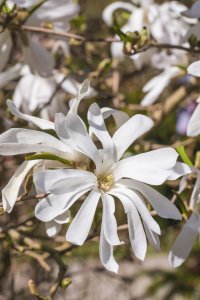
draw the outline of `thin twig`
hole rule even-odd
[[[41,27],[30,26],[28,25],[24,25],[18,30],[20,30],[42,34],[42,33],[49,34],[55,36],[65,37],[65,38],[69,39],[69,38],[77,40],[81,42],[85,42],[104,43],[122,43],[124,42],[116,38],[89,38],[79,35],[73,33],[67,32],[54,31],[54,30]],[[192,53],[200,53],[200,49],[173,44],[161,43],[150,42],[147,46],[140,50],[135,52],[134,54],[136,54],[140,52],[144,52],[152,48],[163,49],[177,49],[182,51],[186,51]]]

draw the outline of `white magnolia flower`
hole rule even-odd
[[[61,113],[56,114],[54,122],[29,115],[20,112],[12,101],[8,100],[7,104],[12,114],[19,118],[32,123],[43,130],[49,129],[54,131],[58,138],[55,137],[50,134],[41,131],[35,130],[17,128],[13,128],[0,135],[0,154],[5,156],[32,153],[40,153],[47,152],[59,156],[64,167],[66,168],[65,159],[78,164],[84,163],[86,155],[74,148],[74,144],[69,135],[68,130],[65,124],[71,113],[77,114],[78,107],[81,100],[87,95],[89,88],[89,81],[85,80],[81,86],[76,97],[72,100],[70,109],[66,117]],[[2,191],[3,207],[8,213],[12,210],[17,198],[21,186],[26,176],[33,167],[47,164],[45,160],[35,160],[31,161],[26,161],[18,168],[9,182]],[[105,119],[111,115],[115,118],[117,125],[120,125],[128,119],[127,115],[108,108],[104,108]]]
[[[200,171],[197,169],[193,168],[193,173],[196,173],[197,175],[196,183],[195,184],[190,201],[190,209],[192,210],[192,214],[184,225],[173,246],[171,251],[170,252],[169,257],[169,261],[172,267],[179,267],[188,257],[191,251],[195,241],[199,235],[200,233]]]
[[[78,91],[81,87],[80,83],[70,77],[65,79],[64,74],[56,72],[55,71],[53,76],[46,78],[31,74],[29,69],[20,80],[16,86],[13,96],[13,102],[16,106],[19,109],[23,112],[32,114],[34,112],[39,109],[41,109],[40,116],[45,119],[50,120],[54,119],[55,113],[60,112],[66,113],[67,109],[63,98],[58,92],[56,93],[57,86],[60,85],[62,90],[72,95],[76,95]],[[95,96],[96,94],[95,90],[89,86],[85,98],[89,98]],[[55,95],[52,100],[51,97],[55,94]],[[49,101],[51,100],[51,102],[48,106]]]
[[[55,30],[60,30],[64,31],[69,29],[69,22],[79,11],[79,6],[71,0],[60,0],[59,3],[55,0],[49,0],[41,5],[25,23],[32,26],[40,26],[44,23],[47,22],[52,24]],[[21,41],[24,58],[25,62],[29,65],[32,73],[35,73],[45,77],[52,75],[52,71],[54,66],[54,62],[52,54],[47,51],[40,43],[37,37],[32,38],[31,35],[23,33],[24,35]],[[11,51],[12,47],[12,40],[10,32],[6,29],[3,33],[0,34],[0,51],[1,55],[0,62],[0,71],[4,68],[10,56]],[[21,7],[27,9],[38,3],[38,1],[32,1],[14,0],[9,2],[10,6],[16,4]]]
[[[180,44],[183,37],[187,32],[189,27],[186,21],[181,16],[181,12],[186,10],[186,6],[175,1],[169,2],[159,5],[151,1],[140,1],[141,7],[136,7],[132,4],[127,3],[126,5],[122,2],[116,2],[107,6],[103,13],[103,18],[108,26],[112,26],[112,16],[114,11],[120,8],[129,11],[131,15],[127,23],[122,29],[123,32],[132,31],[140,31],[145,26],[146,26],[155,40],[159,43],[176,44]],[[186,65],[188,62],[188,55],[179,51],[173,50],[169,52],[164,50],[160,52],[154,49],[152,49],[146,53],[140,53],[132,56],[132,58],[137,67],[141,68],[142,65],[151,63],[152,66],[163,71],[162,73],[152,79],[144,86],[143,91],[147,94],[142,101],[142,105],[149,105],[154,103],[162,92],[168,86],[172,79],[179,75],[182,75],[182,70],[176,66],[179,65]],[[119,43],[113,43],[111,49],[113,57],[120,59],[124,58],[123,49],[123,44]]]
[[[192,137],[196,136],[200,134],[200,96],[197,100],[198,104],[199,103],[191,117],[189,122],[188,124],[187,131],[187,135],[191,137]],[[194,76],[200,77],[200,61],[199,61],[192,63],[188,68],[188,73]]]
[[[176,76],[180,75],[182,72],[180,68],[173,66],[175,67],[166,68],[163,72],[158,75],[154,77],[149,81],[147,82],[143,88],[143,92],[146,93],[146,94],[141,103],[141,105],[145,106],[153,104],[158,98],[163,91],[170,83],[172,79]]]
[[[178,155],[176,151],[171,148],[165,148],[137,155],[120,160],[127,148],[139,137],[150,129],[153,125],[152,120],[143,115],[135,115],[120,127],[111,138],[106,128],[101,110],[95,103],[90,106],[88,113],[89,131],[100,140],[103,149],[98,149],[91,139],[83,122],[76,114],[70,114],[66,121],[68,133],[77,151],[88,157],[91,162],[82,168],[74,169],[60,169],[35,172],[34,181],[37,191],[50,194],[38,203],[35,210],[36,217],[44,222],[49,222],[69,210],[72,205],[82,196],[89,192],[81,207],[72,222],[67,232],[66,239],[70,242],[81,246],[87,238],[100,197],[103,205],[103,212],[100,239],[100,258],[103,265],[110,271],[117,272],[119,267],[113,256],[113,247],[122,243],[119,239],[117,232],[117,223],[114,215],[115,211],[114,196],[121,201],[128,219],[129,235],[134,253],[139,259],[143,260],[146,254],[147,244],[146,236],[155,249],[159,249],[159,241],[160,227],[152,217],[145,204],[146,199],[162,218],[182,219],[179,211],[170,201],[148,185],[159,185],[168,180],[173,180],[191,171],[185,164],[176,162]]]

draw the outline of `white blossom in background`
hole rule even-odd
[[[190,200],[189,206],[192,212],[192,214],[184,225],[180,233],[175,241],[171,251],[169,255],[169,261],[172,267],[179,267],[188,257],[192,249],[194,243],[200,233],[200,170],[196,168],[192,167],[192,174],[195,174],[197,177],[193,190]],[[191,137],[199,136],[200,132],[200,105],[199,103],[191,117],[187,129],[187,135]],[[188,69],[188,73],[195,76],[200,76],[200,62],[198,61],[190,65]],[[180,188],[180,193],[184,189],[186,177],[183,177]]]
[[[81,86],[79,82],[69,76],[65,78],[64,74],[54,71],[53,76],[46,78],[35,75],[30,72],[29,68],[26,68],[26,71],[17,84],[13,96],[13,102],[16,106],[20,110],[25,113],[31,114],[36,111],[40,109],[40,116],[44,119],[53,120],[57,112],[67,113],[67,106],[64,100],[63,93],[57,92],[55,91],[60,84],[60,89],[64,92],[71,95],[76,95]],[[86,95],[85,96],[86,99],[95,96],[96,92],[93,88],[89,87]],[[51,102],[48,106],[48,104],[51,99]],[[54,94],[56,95],[52,98]]]
[[[195,184],[191,197],[189,206],[192,211],[192,214],[184,225],[180,233],[175,241],[171,251],[170,252],[169,257],[169,261],[172,267],[179,267],[188,257],[197,238],[198,236],[200,239],[200,172],[197,168],[192,168],[192,173],[197,175],[196,183]]]
[[[63,31],[69,30],[69,22],[79,11],[79,6],[71,0],[59,0],[59,6],[57,1],[53,0],[49,0],[40,6],[26,22],[25,24],[33,26],[40,26],[46,22],[52,24],[54,30],[58,30]],[[52,54],[45,49],[40,43],[37,36],[26,33],[23,33],[24,37],[21,40],[22,48],[25,62],[29,65],[32,73],[35,73],[45,77],[52,75],[52,71],[54,66],[54,62]],[[11,37],[10,33],[8,29],[0,34],[0,71],[2,71],[6,64],[10,56],[12,47],[13,46]],[[29,9],[34,5],[38,3],[38,1],[28,1],[14,0],[9,2],[9,6],[16,4],[20,7],[24,8]]]
[[[191,137],[192,137],[196,136],[200,134],[200,98],[198,98],[197,101],[199,103],[196,108],[193,114],[192,115],[187,128],[187,135]],[[199,61],[192,63],[188,68],[188,73],[194,76],[200,77],[200,61]]]
[[[200,24],[199,20],[200,16],[200,1],[196,1],[191,7],[192,8],[185,10],[187,11],[182,12],[182,15],[188,18],[189,19],[192,26],[189,29],[186,34],[183,38],[183,42],[189,41],[187,40],[192,36],[194,36],[198,38],[199,41],[200,39]]]
[[[60,131],[64,134],[66,130],[76,150],[86,157],[93,164],[79,165],[77,169],[65,169],[47,170],[34,173],[34,182],[38,193],[48,193],[49,195],[38,203],[35,209],[35,216],[43,222],[50,222],[60,215],[67,212],[76,201],[85,194],[89,192],[81,207],[70,225],[66,235],[67,241],[79,245],[83,244],[89,233],[97,206],[101,197],[103,208],[99,250],[102,264],[110,271],[117,272],[118,266],[113,255],[113,247],[122,244],[117,233],[117,223],[115,217],[115,197],[121,201],[128,219],[129,235],[133,250],[137,258],[144,260],[147,248],[147,240],[158,250],[159,244],[160,227],[152,217],[145,204],[146,199],[160,216],[164,218],[181,219],[181,215],[175,205],[147,184],[160,185],[167,180],[174,180],[190,172],[190,168],[185,164],[177,163],[178,152],[171,148],[165,148],[121,159],[127,148],[139,137],[153,127],[153,121],[144,115],[135,115],[120,127],[111,138],[106,128],[101,110],[95,102],[89,107],[88,114],[89,131],[101,142],[102,148],[98,149],[93,141],[84,124],[77,114],[71,113],[65,121],[61,123]]]
[[[123,9],[129,11],[131,15],[127,23],[122,28],[122,32],[133,31],[140,31],[145,25],[153,37],[158,43],[176,44],[180,45],[183,37],[187,32],[189,27],[185,19],[181,16],[181,12],[186,10],[188,8],[177,1],[167,2],[160,5],[151,1],[139,1],[140,7],[137,7],[130,3],[116,2],[109,5],[103,12],[103,18],[108,26],[112,26],[112,14],[118,9]],[[151,63],[152,66],[160,70],[164,70],[160,74],[150,80],[143,88],[143,92],[147,94],[141,102],[142,105],[149,105],[154,103],[162,92],[168,86],[172,79],[178,76],[181,76],[183,72],[177,65],[187,65],[188,61],[188,54],[183,52],[178,51],[175,49],[169,51],[163,50],[158,52],[157,50],[152,49],[147,52],[141,53],[131,56],[137,68],[141,68],[145,64]],[[113,43],[111,47],[112,56],[122,60],[124,56],[123,51],[123,44],[117,43]]]

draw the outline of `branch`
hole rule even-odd
[[[50,35],[63,37],[69,39],[69,38],[77,40],[84,43],[86,42],[103,43],[122,43],[124,42],[120,40],[115,38],[87,38],[83,36],[68,32],[53,31],[55,30],[40,27],[36,27],[27,25],[22,25],[19,30],[41,34],[43,33],[46,34],[50,34]],[[136,53],[144,52],[152,48],[163,49],[177,49],[182,51],[186,51],[192,53],[200,53],[200,49],[198,49],[191,47],[186,47],[179,45],[163,43],[159,44],[154,42],[150,42],[147,46],[140,50],[135,52],[133,55],[138,54]]]

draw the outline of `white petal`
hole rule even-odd
[[[121,188],[112,189],[111,192],[112,193],[116,192],[118,195],[122,195],[132,201],[137,209],[141,217],[145,222],[151,230],[152,230],[158,234],[160,234],[160,228],[158,224],[153,218],[145,205],[142,198],[141,198],[133,191],[127,188],[119,187]]]
[[[78,115],[70,113],[66,119],[66,126],[67,126],[70,137],[73,141],[74,145],[76,145],[76,149],[93,160],[93,161],[96,165],[97,169],[99,170],[102,164],[101,161],[98,151],[95,145],[91,139],[82,121],[78,116]]]
[[[153,121],[149,118],[144,115],[135,115],[124,124],[117,130],[113,136],[113,140],[116,147],[117,153],[117,159],[119,160],[128,147],[139,137],[149,130],[153,127]]]
[[[104,234],[106,239],[109,244],[113,246],[123,244],[123,242],[120,242],[117,232],[117,224],[114,213],[115,211],[115,203],[113,197],[102,192],[103,210],[103,221],[102,219],[104,230]]]
[[[50,221],[45,223],[46,232],[48,236],[52,238],[56,236],[61,230],[62,229],[62,225],[57,223],[53,220]]]
[[[74,177],[66,179],[62,179],[53,184],[51,188],[48,190],[52,193],[56,195],[58,195],[66,193],[70,193],[74,191],[78,192],[84,188],[86,189],[88,188],[92,188],[95,186],[97,186],[97,180],[95,176],[92,173],[88,175],[84,175],[84,172],[81,173],[83,173],[81,177]]]
[[[81,207],[70,225],[66,235],[66,239],[71,243],[78,245],[82,245],[85,241],[89,233],[93,220],[98,203],[100,196],[100,195],[99,191],[92,190],[88,196],[84,201]]]
[[[115,181],[116,181],[124,177],[130,178],[150,184],[155,185],[160,185],[170,177],[173,173],[172,169],[175,166],[178,154],[174,149],[170,148],[163,148],[160,149],[144,153],[127,158],[120,161],[115,165],[113,169],[113,173]]]
[[[41,46],[39,42],[37,42],[33,41],[27,34],[28,42],[28,46],[23,45],[23,48],[22,46],[24,57],[26,62],[29,66],[33,74],[36,73],[43,77],[47,77],[52,75],[52,71],[54,66],[54,61],[52,55],[46,49]]]
[[[158,251],[160,250],[160,244],[159,235],[151,230],[145,222],[143,220],[143,225],[145,230],[146,236],[149,242],[154,248],[157,252]]]
[[[70,113],[72,113],[77,114],[78,108],[79,105],[81,101],[86,95],[87,94],[90,87],[90,83],[89,80],[85,80],[82,84],[79,90],[75,99],[73,99],[73,100],[70,107]]]
[[[164,218],[168,218],[177,220],[181,220],[182,219],[181,215],[179,211],[173,203],[168,199],[151,187],[141,182],[133,180],[125,179],[119,181],[121,182],[123,186],[126,186],[139,192],[148,200],[159,216],[163,217]]]
[[[54,219],[55,222],[59,224],[64,224],[69,223],[71,218],[71,214],[69,210],[66,211],[62,214],[58,216]]]
[[[181,265],[187,258],[188,257],[190,252],[197,237],[199,229],[200,219],[199,221],[199,217],[197,214],[193,213],[184,226],[176,240],[169,255],[169,259],[170,263],[173,267],[177,267]]]
[[[173,78],[179,74],[180,73],[180,69],[176,67],[171,67],[173,68],[169,68],[157,76],[151,79],[143,88],[143,92],[147,93],[147,94],[143,99],[141,103],[141,105],[145,106],[153,104],[157,99],[163,91],[169,84],[172,78]]]
[[[191,7],[191,8],[183,12],[182,11],[182,15],[187,17],[190,18],[196,18],[196,19],[200,18],[200,1],[196,1]]]
[[[108,243],[105,237],[104,231],[103,224],[102,224],[100,236],[99,250],[100,254],[100,258],[101,262],[105,268],[109,271],[116,273],[118,273],[119,266],[118,265],[114,258],[113,253],[113,246]]]
[[[59,0],[59,5],[57,5],[57,1],[53,0],[44,3],[33,15],[33,17],[36,17],[41,21],[39,22],[48,20],[55,23],[57,21],[61,21],[62,24],[64,18],[68,23],[76,14],[78,14],[80,8],[78,4],[75,3],[74,4],[72,0],[65,1],[67,0]]]
[[[101,111],[104,119],[106,119],[110,117],[110,116],[114,116],[113,117],[115,121],[117,130],[119,128],[125,123],[129,120],[129,117],[125,112],[113,109],[107,107],[103,107],[102,109],[101,107]]]
[[[38,160],[34,160],[36,161],[23,162],[18,168],[6,186],[6,187],[3,188],[2,193],[2,197],[3,207],[7,212],[11,212],[15,203],[21,186],[25,178],[28,173],[33,167],[35,165],[40,161]]]
[[[194,76],[200,77],[200,60],[195,62],[194,62],[189,66],[187,72],[188,70],[188,73]]]
[[[136,208],[133,202],[124,194],[119,193],[115,191],[115,192],[111,193],[118,198],[119,198],[123,205],[126,213],[127,213],[128,222],[129,236],[131,243],[133,251],[136,257],[141,260],[144,260],[146,254],[147,248],[147,243],[145,234],[143,226],[140,217]]]
[[[120,9],[127,10],[131,12],[136,8],[131,4],[127,3],[126,3],[119,1],[117,2],[115,2],[107,6],[104,10],[102,16],[104,21],[108,26],[112,26],[113,24],[113,14],[116,10]]]
[[[11,100],[7,100],[7,105],[11,113],[15,116],[28,122],[31,122],[40,128],[45,130],[46,129],[55,129],[54,124],[54,123],[47,120],[46,120],[36,117],[21,113],[17,108],[14,103]]]
[[[91,173],[86,171],[74,169],[57,169],[55,170],[47,170],[35,173],[33,179],[38,192],[49,192],[53,185],[62,180],[66,180],[66,184],[67,183],[69,178],[74,178],[74,182],[75,181],[77,177],[83,177],[87,178],[90,174],[94,179],[96,177]]]
[[[10,33],[8,30],[3,31],[5,32],[1,32],[0,37],[0,71],[2,71],[2,70],[5,66],[8,61],[12,47],[12,41]]]
[[[193,210],[195,210],[195,207],[198,202],[200,193],[200,173],[198,169],[196,170],[197,176],[197,177],[192,193],[190,200],[189,207]]]
[[[175,166],[172,170],[172,173],[168,179],[169,180],[175,180],[184,175],[192,173],[191,172],[191,168],[187,165],[183,163],[179,162],[177,162]]]
[[[0,135],[0,153],[3,155],[12,155],[28,153],[35,152],[54,152],[52,153],[66,152],[66,146],[56,138],[47,133],[33,130],[16,128],[12,128]]]
[[[67,194],[57,195],[50,194],[50,195],[43,199],[36,205],[35,210],[35,216],[40,220],[44,222],[47,222],[57,218],[62,214],[66,212],[74,203],[77,199],[78,199],[88,191],[88,189],[84,189],[78,193],[74,192],[74,193]]]
[[[104,120],[99,107],[96,103],[94,103],[89,107],[88,114],[88,121],[90,128],[91,132],[99,139],[103,147],[103,161],[105,162],[108,167],[109,163],[111,167],[112,163],[112,162],[114,158],[114,145],[111,137],[108,132],[104,122]]]
[[[3,72],[0,73],[0,88],[2,88],[7,84],[12,81],[20,77],[22,66],[20,63],[17,63],[17,64],[7,69]]]
[[[192,137],[198,136],[200,133],[200,104],[198,104],[198,105],[191,117],[187,127],[187,136]]]

